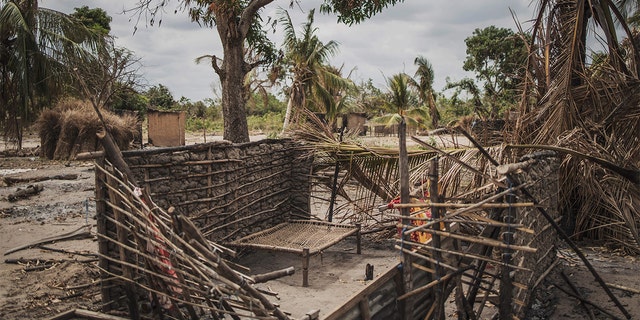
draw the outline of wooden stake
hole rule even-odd
[[[408,157],[406,142],[406,122],[404,116],[402,116],[401,121],[398,127],[399,145],[399,159],[398,163],[400,182],[400,203],[406,204],[410,202],[409,178]],[[402,267],[403,275],[403,291],[404,293],[412,291],[412,256],[409,254],[404,254]],[[411,320],[413,307],[413,299],[402,300],[403,305],[401,305],[401,315],[404,320]],[[402,208],[401,213],[403,217],[402,224],[406,226],[410,224],[410,220],[406,218],[410,216],[409,208]],[[403,233],[401,237],[405,240],[410,240],[410,233]],[[403,252],[406,251],[402,247]]]

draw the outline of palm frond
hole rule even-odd
[[[640,150],[637,141],[640,130],[640,116],[636,106],[640,103],[640,81],[637,70],[639,63],[635,38],[623,19],[624,15],[609,1],[598,2],[557,0],[542,2],[534,26],[527,76],[520,111],[515,138],[517,143],[533,145],[550,145],[563,153],[560,195],[562,210],[575,214],[577,235],[604,239],[631,252],[639,252],[640,244],[638,231],[640,222],[636,213],[628,205],[638,203],[638,170],[640,166]],[[607,51],[604,59],[593,66],[587,65],[586,54],[590,43],[585,40],[588,32],[599,35]],[[620,44],[615,30],[623,30],[628,39]]]

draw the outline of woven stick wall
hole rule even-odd
[[[208,239],[216,241],[230,241],[292,219],[305,219],[309,217],[310,207],[310,177],[312,158],[306,157],[306,153],[298,149],[297,145],[289,140],[264,140],[257,142],[233,145],[225,142],[216,142],[182,147],[123,152],[124,157],[136,178],[161,208],[174,207],[178,213],[184,214],[196,224]]]
[[[112,212],[112,215],[99,214],[100,266],[108,281],[103,281],[103,299],[108,309],[122,309],[132,319],[146,318],[199,319],[206,317],[220,320],[225,314],[235,318],[244,317],[264,319],[270,318],[288,319],[283,312],[274,306],[250,284],[251,278],[231,269],[221,254],[229,250],[207,240],[184,216],[166,211],[156,205],[145,191],[133,187],[108,163],[96,166],[96,179],[102,182],[98,195],[99,211]]]
[[[556,158],[544,156],[526,160],[516,166],[525,169],[511,174],[515,181],[506,181],[497,176],[493,178],[498,184],[486,189],[495,190],[471,202],[452,201],[431,197],[431,203],[421,204],[423,210],[430,210],[431,219],[416,217],[410,219],[421,223],[403,226],[403,234],[408,235],[417,233],[428,234],[431,239],[425,243],[398,239],[398,247],[404,254],[427,261],[421,266],[413,266],[418,270],[427,274],[431,282],[414,286],[398,299],[408,301],[413,295],[426,293],[433,297],[433,302],[423,319],[438,319],[443,315],[445,302],[453,300],[448,296],[453,295],[459,313],[483,318],[483,312],[489,313],[487,305],[494,305],[493,313],[500,309],[501,316],[508,313],[515,319],[524,319],[533,291],[540,281],[555,264],[557,235],[552,227],[534,208],[534,204],[518,193],[524,187],[538,197],[539,204],[557,217],[557,171],[559,164]],[[404,205],[393,205],[397,210]],[[406,204],[415,208],[420,205]],[[437,161],[430,164],[439,166]]]
[[[124,157],[141,189],[135,190],[108,164],[96,166],[96,195],[101,258],[100,266],[104,273],[102,292],[105,311],[122,312],[132,318],[166,316],[178,319],[222,318],[223,313],[235,318],[287,318],[251,286],[251,278],[229,268],[222,253],[233,254],[231,250],[219,246],[214,242],[234,238],[265,229],[294,217],[308,217],[310,166],[312,161],[289,140],[267,140],[262,142],[237,145],[214,143],[184,147],[123,152]]]

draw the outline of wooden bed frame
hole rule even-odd
[[[303,220],[294,220],[282,223],[270,228],[248,236],[238,239],[227,244],[233,247],[259,249],[286,252],[302,255],[303,285],[305,288],[309,285],[308,280],[309,258],[336,244],[347,237],[355,234],[357,239],[357,254],[361,254],[361,242],[360,223],[354,226],[350,225],[337,224],[323,221]]]

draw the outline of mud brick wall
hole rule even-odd
[[[530,304],[530,297],[538,279],[549,269],[556,259],[556,245],[559,238],[556,231],[536,208],[531,207],[527,208],[520,208],[517,212],[515,221],[532,230],[534,233],[516,232],[516,244],[532,247],[537,249],[536,253],[518,252],[514,257],[513,263],[532,271],[516,271],[512,281],[525,287],[516,285],[513,289],[514,305],[514,314],[522,319]],[[514,183],[525,183],[532,182],[533,184],[526,188],[556,222],[559,217],[558,204],[558,192],[559,186],[558,177],[559,159],[552,154],[541,153],[523,156],[520,161],[533,161],[530,166],[519,172],[513,174]],[[518,193],[518,202],[531,202],[531,200]]]
[[[172,207],[192,220],[211,241],[229,241],[292,219],[308,218],[310,213],[310,176],[312,161],[292,140],[263,140],[244,144],[231,144],[224,142],[218,142],[182,147],[130,152],[125,152],[123,155],[139,184],[150,191],[151,197],[158,206],[165,209]]]

